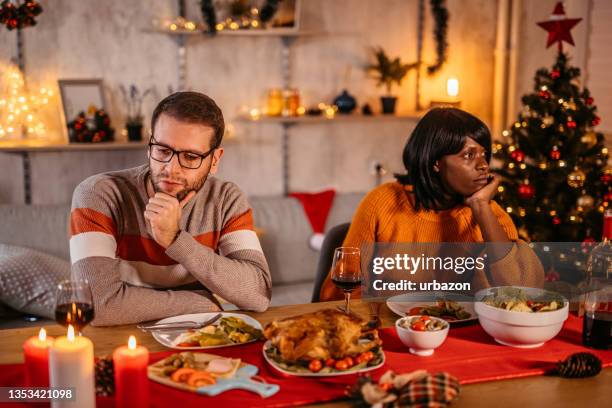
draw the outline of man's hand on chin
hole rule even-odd
[[[154,196],[150,198],[144,213],[145,219],[149,222],[152,236],[157,243],[165,249],[172,244],[179,232],[182,209],[197,192],[191,190],[184,199],[180,202],[174,197],[165,193],[157,192]]]

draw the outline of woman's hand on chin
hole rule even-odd
[[[470,196],[465,198],[465,204],[469,206],[473,210],[481,209],[483,205],[488,206],[489,202],[495,195],[500,182],[499,176],[492,174],[491,173],[489,182]]]

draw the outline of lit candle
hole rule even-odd
[[[449,97],[453,98],[453,99],[457,97],[459,92],[459,81],[455,78],[449,78],[447,81],[447,93]]]
[[[49,387],[49,349],[54,341],[53,337],[47,337],[45,329],[41,327],[38,336],[34,336],[28,339],[23,345],[25,365],[25,384],[29,387]]]
[[[50,404],[54,408],[75,408],[73,407],[86,408],[95,407],[94,353],[93,348],[93,344],[88,338],[81,336],[75,337],[74,328],[69,324],[67,335],[57,338],[54,342],[50,350],[49,364],[50,386],[60,388],[74,388],[75,400],[55,400]]]
[[[115,403],[118,408],[127,407],[149,407],[149,395],[147,371],[149,356],[148,350],[143,346],[137,346],[135,336],[130,336],[127,346],[122,346],[116,349],[113,354],[113,358],[115,381]]]

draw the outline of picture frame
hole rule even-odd
[[[87,112],[89,107],[93,104],[96,108],[107,110],[107,106],[104,91],[104,84],[102,79],[98,78],[90,79],[59,79],[58,82],[62,107],[62,124],[65,135],[65,140],[70,141],[68,133],[68,123],[76,118],[79,112],[83,111]]]

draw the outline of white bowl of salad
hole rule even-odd
[[[557,293],[537,288],[505,286],[483,289],[475,294],[475,310],[481,325],[485,331],[499,343],[508,346],[523,348],[533,348],[541,346],[547,341],[555,337],[560,331],[564,322],[568,318],[569,303],[566,298]]]
[[[418,315],[416,316],[408,316],[398,319],[395,325],[398,336],[403,344],[409,347],[410,353],[420,356],[431,356],[436,348],[440,346],[446,339],[449,331],[450,324],[443,319],[426,315]]]

